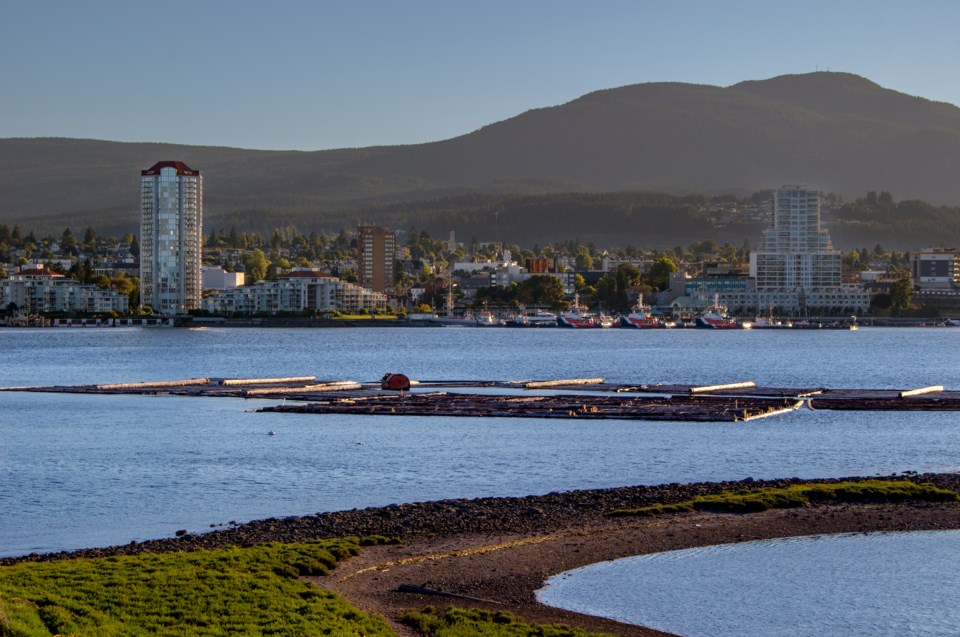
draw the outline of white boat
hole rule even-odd
[[[557,326],[558,318],[556,314],[544,310],[540,310],[533,314],[519,314],[512,320],[512,324],[527,327],[553,327]]]
[[[617,323],[617,319],[611,316],[603,314],[601,314],[596,317],[596,321],[597,321],[600,327],[605,329],[614,327]]]

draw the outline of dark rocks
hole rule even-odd
[[[634,508],[657,503],[675,503],[696,496],[748,488],[784,487],[805,482],[836,482],[866,478],[829,479],[805,481],[795,478],[772,480],[749,480],[714,483],[675,484],[550,493],[546,495],[508,498],[455,499],[421,503],[395,504],[384,507],[267,519],[238,525],[232,520],[231,526],[202,534],[190,534],[185,528],[176,532],[176,538],[161,539],[105,548],[6,558],[0,558],[0,565],[29,561],[47,561],[74,558],[244,546],[267,542],[297,542],[332,537],[380,535],[405,539],[466,533],[539,533],[592,525],[604,520],[606,513],[619,508]],[[941,488],[960,491],[960,474],[925,474],[917,476],[898,476],[868,479],[903,480],[932,483]]]

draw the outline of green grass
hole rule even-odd
[[[425,637],[610,637],[597,633],[591,633],[561,625],[542,625],[527,623],[507,612],[493,612],[476,609],[449,608],[441,613],[431,606],[417,612],[409,612],[402,616],[401,621],[416,630]]]
[[[360,541],[351,538],[294,544],[267,544],[250,547],[37,563],[23,563],[0,568],[0,637],[67,635],[266,635],[394,635],[384,618],[362,614],[337,595],[299,580],[298,576],[325,574],[339,560],[359,552]]]
[[[744,490],[697,497],[687,501],[671,504],[659,504],[633,509],[623,509],[610,512],[611,516],[653,516],[677,512],[710,511],[738,513],[758,512],[774,508],[789,508],[802,507],[814,503],[832,502],[837,503],[875,503],[913,501],[960,501],[958,493],[938,488],[930,484],[919,484],[908,481],[891,481],[869,480],[860,482],[822,483],[812,483],[780,488],[756,490]]]

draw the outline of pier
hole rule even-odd
[[[900,411],[960,411],[960,392],[939,385],[901,389],[834,389],[819,387],[790,388],[758,386],[753,380],[705,385],[683,384],[613,384],[601,378],[529,380],[410,380],[408,391],[383,389],[380,381],[320,380],[311,375],[265,378],[201,378],[64,386],[2,387],[0,391],[90,394],[124,394],[271,399],[282,400],[282,405],[259,408],[258,412],[416,416],[549,418],[597,420],[611,419],[692,422],[741,422],[783,414],[805,406],[812,410]]]

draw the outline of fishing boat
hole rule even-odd
[[[642,294],[633,309],[629,314],[620,317],[620,323],[622,327],[637,329],[653,329],[666,327],[664,322],[651,316],[651,310],[650,306],[644,305]]]
[[[708,307],[696,317],[695,324],[697,328],[714,329],[742,329],[741,324],[734,318],[729,316],[726,306],[719,304],[717,295],[714,295],[714,304]]]
[[[596,317],[587,313],[579,304],[579,295],[576,295],[574,302],[569,311],[560,313],[557,318],[557,322],[559,326],[564,327],[581,329],[594,328],[600,328],[600,323]]]

